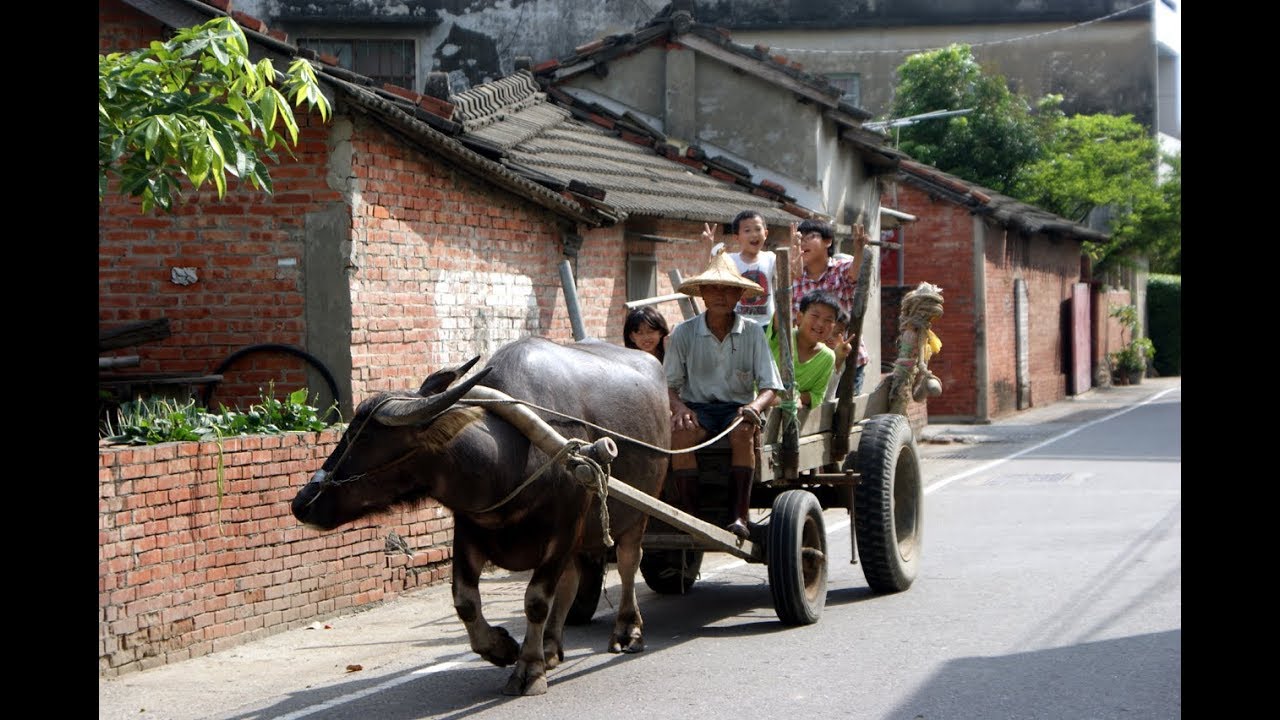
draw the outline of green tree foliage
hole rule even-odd
[[[900,149],[919,161],[999,192],[1010,194],[1023,167],[1041,155],[1038,121],[1026,99],[1010,91],[1003,77],[986,75],[975,59],[968,45],[954,44],[946,48],[910,56],[897,70],[899,80],[891,110],[893,117],[902,118],[934,111],[972,109],[968,114],[923,121],[901,128],[898,137]]]
[[[1181,155],[1165,157],[1164,183],[1157,175],[1160,153],[1153,135],[1130,117],[1101,114],[1067,117],[1060,111],[1061,95],[1045,95],[1031,112],[1028,100],[1010,91],[1003,77],[985,74],[966,45],[957,45],[911,56],[898,70],[899,81],[891,114],[899,118],[934,111],[973,108],[967,115],[925,120],[899,130],[899,148],[920,161],[1077,222],[1084,222],[1096,207],[1110,209],[1109,242],[1085,244],[1098,271],[1137,254],[1147,255],[1155,272],[1180,273],[1181,223]]]
[[[1159,190],[1162,202],[1148,213],[1145,225],[1152,242],[1149,251],[1152,272],[1181,276],[1181,154],[1179,149],[1178,153],[1165,155]]]
[[[1180,207],[1174,218],[1157,178],[1159,151],[1157,142],[1146,129],[1128,116],[1097,114],[1063,118],[1048,128],[1043,157],[1026,167],[1013,194],[1020,199],[1076,222],[1084,222],[1094,208],[1109,206],[1111,210],[1109,230],[1110,241],[1103,244],[1090,243],[1087,249],[1099,268],[1118,261],[1134,252],[1149,254],[1158,253],[1161,247],[1174,242],[1180,248]],[[1180,200],[1180,180],[1177,189],[1171,189]]]
[[[219,17],[195,27],[178,30],[168,42],[153,41],[148,49],[99,56],[99,202],[103,200],[112,178],[119,178],[121,194],[140,198],[143,213],[158,208],[169,212],[180,197],[183,177],[197,190],[210,181],[223,198],[229,174],[269,194],[273,189],[264,159],[276,160],[275,147],[297,143],[298,126],[288,99],[318,110],[326,121],[330,111],[310,63],[297,58],[285,73],[279,75],[268,58],[254,64],[244,32],[230,17]],[[283,92],[274,85],[282,80]]]

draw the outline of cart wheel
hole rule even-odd
[[[704,552],[700,550],[645,550],[641,558],[640,571],[647,587],[660,594],[685,594],[692,588],[699,574]]]
[[[917,575],[921,551],[923,522],[923,489],[917,445],[906,417],[896,414],[880,414],[870,418],[864,426],[857,450],[857,466],[860,476],[855,492],[854,513],[856,538],[865,577],[872,590],[879,592],[899,592],[909,588]]]
[[[821,505],[815,496],[807,490],[789,490],[777,496],[773,502],[767,532],[768,577],[776,613],[783,624],[802,625],[815,623],[822,616],[827,592],[827,552],[825,526]]]
[[[579,556],[579,582],[577,594],[566,618],[566,625],[584,625],[590,623],[596,611],[602,591],[606,568],[606,561],[603,556],[597,557],[583,554]]]

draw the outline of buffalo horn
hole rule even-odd
[[[454,382],[467,373],[481,357],[477,356],[464,364],[455,368],[438,370],[430,375],[421,385],[418,394],[424,397],[428,397],[446,389]]]
[[[492,367],[487,367],[459,385],[444,392],[427,397],[412,398],[408,397],[391,399],[382,404],[373,416],[375,420],[384,425],[393,426],[426,425],[451,407],[477,383],[491,371]]]

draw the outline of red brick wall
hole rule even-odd
[[[1017,410],[1016,340],[1013,281],[1020,278],[1028,282],[1031,400],[1035,407],[1064,399],[1069,379],[1064,323],[1072,284],[1080,280],[1080,243],[1041,235],[1015,242],[1000,224],[987,223],[985,237],[985,298],[975,298],[973,259],[973,217],[961,206],[931,196],[908,183],[898,183],[896,199],[889,193],[881,200],[920,219],[906,226],[905,277],[908,291],[924,280],[943,287],[944,313],[932,327],[943,343],[942,351],[930,361],[930,370],[942,380],[943,394],[928,401],[930,417],[974,418],[979,413],[977,338],[983,334],[986,346],[988,417],[997,417]]]
[[[977,410],[976,366],[975,361],[978,307],[974,299],[972,217],[966,210],[948,201],[935,199],[907,183],[898,183],[896,204],[891,194],[886,194],[881,201],[920,219],[906,226],[903,253],[905,259],[904,278],[907,290],[913,289],[922,281],[941,286],[944,300],[943,314],[932,326],[942,343],[942,350],[930,360],[929,368],[942,382],[943,390],[941,396],[928,399],[928,416],[973,417]],[[884,321],[896,324],[890,337],[896,341],[897,307],[884,310]],[[898,357],[895,345],[885,351],[884,357],[889,360]]]
[[[988,380],[988,413],[993,418],[1017,411],[1015,279],[1026,281],[1029,313],[1029,358],[1031,406],[1041,406],[1060,401],[1066,397],[1070,373],[1065,322],[1068,317],[1072,284],[1080,281],[1080,242],[1051,239],[1042,235],[1027,237],[1015,232],[1004,232],[999,226],[988,224],[985,247]]]
[[[99,675],[115,675],[201,655],[293,628],[347,609],[392,599],[406,590],[450,578],[452,516],[432,500],[414,509],[376,515],[327,534],[302,527],[290,513],[290,500],[337,444],[338,431],[232,438],[223,441],[224,488],[219,502],[216,469],[220,449],[216,443],[173,443],[135,448],[103,447],[99,449]],[[417,556],[384,552],[385,537],[393,530],[405,538]]]
[[[482,355],[484,361],[498,347],[525,335],[541,335],[564,341],[573,336],[561,294],[558,267],[563,258],[560,219],[550,211],[484,183],[434,158],[408,147],[373,121],[357,116],[351,133],[353,186],[360,192],[352,198],[353,268],[351,272],[353,396],[357,402],[375,391],[416,387],[432,371]]]

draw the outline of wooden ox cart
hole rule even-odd
[[[694,516],[616,480],[608,484],[608,496],[650,516],[640,569],[647,586],[660,594],[684,594],[695,584],[705,552],[725,552],[752,563],[767,564],[770,589],[778,619],[787,624],[812,624],[820,618],[825,604],[829,558],[823,510],[844,507],[851,516],[852,563],[860,563],[871,590],[884,593],[906,591],[917,576],[922,548],[923,486],[918,449],[905,413],[909,398],[921,399],[942,389],[927,371],[929,323],[941,313],[940,289],[922,283],[914,318],[905,315],[911,303],[905,302],[899,356],[892,373],[884,374],[869,392],[853,395],[854,357],[846,361],[835,400],[810,409],[801,407],[792,421],[776,406],[768,414],[758,455],[750,507],[769,510],[768,517],[754,525],[750,539],[740,539],[723,528],[731,520],[728,489],[730,453],[727,436],[698,452],[700,503]],[[599,600],[608,558],[600,554],[582,560],[583,573],[569,623],[590,621]],[[875,254],[867,248],[850,328],[855,331],[854,348],[860,339]],[[779,248],[777,304],[780,327],[791,327],[788,248]],[[793,373],[789,344],[783,342],[780,372],[789,389]],[[628,307],[680,299],[687,318],[694,312],[681,294],[628,303]],[[577,313],[571,275],[561,267],[571,316]]]

